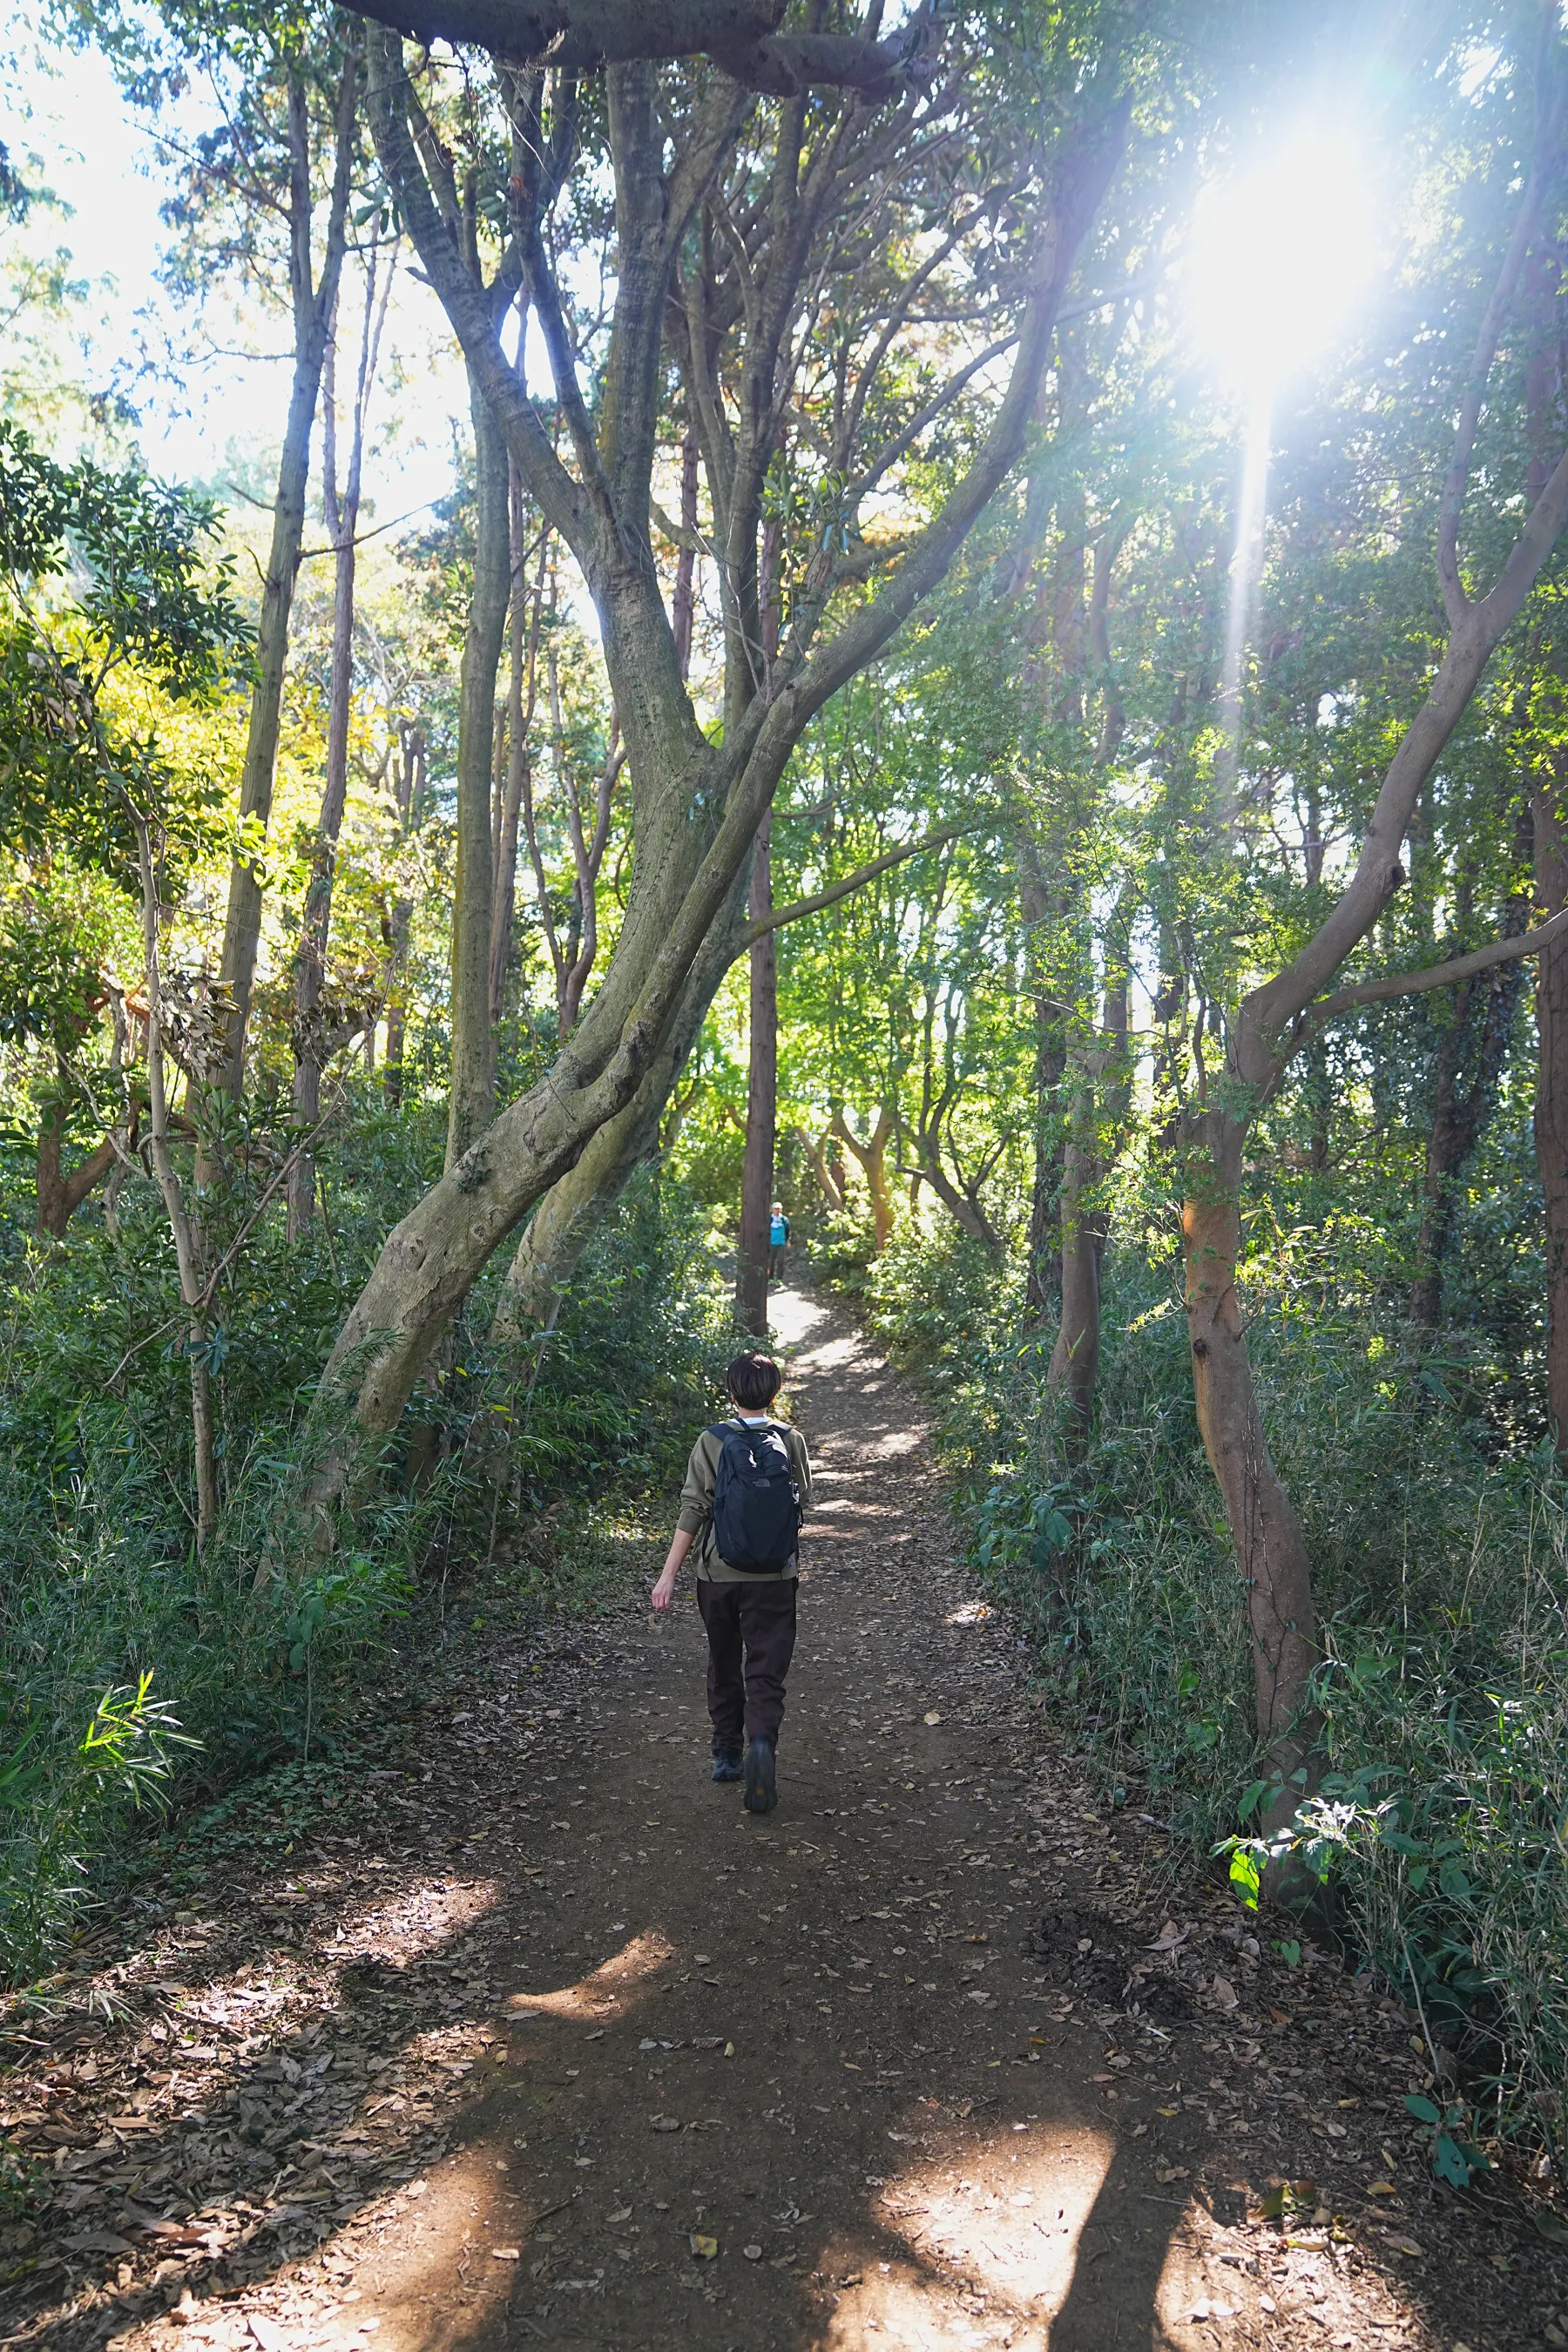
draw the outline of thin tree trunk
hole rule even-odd
[[[383,1083],[387,1104],[395,1108],[402,1105],[407,1013],[407,956],[413,902],[401,896],[394,903],[389,919],[384,915],[384,939],[390,954],[386,1013],[387,1034]],[[422,729],[411,722],[400,722],[400,756],[395,771],[395,793],[401,835],[406,837],[414,807],[423,800],[425,742]]]
[[[1069,1122],[1065,1142],[1061,1215],[1061,1318],[1047,1372],[1047,1388],[1066,1400],[1068,1410],[1068,1444],[1076,1452],[1086,1443],[1092,1414],[1101,1341],[1101,1274],[1109,1225],[1101,1189],[1120,1150],[1131,1103],[1131,1074],[1128,1053],[1129,989],[1126,953],[1132,907],[1124,899],[1109,928],[1102,1039],[1070,1058],[1076,1061]]]
[[[457,873],[452,929],[452,1033],[447,1167],[450,1170],[492,1118],[494,1109],[494,1049],[489,1009],[493,894],[491,863],[491,768],[497,676],[510,598],[509,459],[489,404],[476,383],[470,383],[470,401],[476,447],[477,526],[473,588],[461,665],[457,766]]]
[[[324,368],[322,478],[324,519],[335,551],[333,615],[324,786],[302,919],[295,991],[293,1101],[296,1123],[302,1131],[312,1130],[321,1118],[321,1035],[318,1015],[324,987],[338,845],[346,801],[349,727],[352,714],[357,534],[368,402],[395,262],[390,264],[378,304],[374,247],[367,260],[363,327],[354,395],[347,478],[340,499],[337,474],[336,315]],[[315,1158],[311,1148],[300,1149],[289,1181],[287,1234],[291,1242],[310,1223],[315,1202]]]
[[[846,1123],[842,1112],[836,1115],[832,1132],[856,1160],[866,1181],[872,1213],[875,1252],[879,1255],[890,1244],[895,1229],[895,1214],[887,1166],[887,1150],[894,1133],[894,1119],[889,1108],[881,1106],[868,1141],[861,1143]]]
[[[1235,1277],[1241,1243],[1240,1183],[1247,1125],[1219,1110],[1200,1115],[1187,1141],[1183,1218],[1187,1316],[1199,1429],[1223,1497],[1248,1610],[1258,1733],[1278,1782],[1265,1810],[1266,1827],[1289,1820],[1304,1791],[1294,1777],[1306,1769],[1317,1727],[1305,1704],[1311,1673],[1320,1654],[1309,1559],[1300,1525],[1265,1442]]]
[[[683,440],[680,517],[682,539],[678,557],[672,607],[672,625],[680,675],[689,677],[694,635],[696,535],[698,527],[699,446],[695,426],[689,425]]]
[[[770,930],[753,942],[750,951],[750,1055],[747,1118],[743,1159],[736,1312],[741,1328],[759,1337],[766,1335],[771,1214],[776,1139],[777,1090],[777,991],[776,935]],[[748,905],[752,922],[763,919],[772,910],[771,811],[758,829]]]
[[[191,1390],[194,1454],[197,1496],[196,1543],[203,1551],[216,1528],[219,1511],[216,1434],[208,1349],[209,1341],[201,1232],[189,1212],[169,1144],[169,1116],[164,1074],[160,950],[161,898],[156,859],[148,824],[139,816],[134,819],[141,872],[145,988],[148,1011],[148,1139],[151,1160],[174,1245],[181,1296],[187,1311],[186,1345]]]
[[[267,825],[271,812],[291,606],[302,548],[310,444],[345,244],[361,50],[357,38],[345,54],[339,92],[334,173],[319,276],[313,283],[310,231],[312,203],[308,101],[302,75],[290,79],[287,100],[291,167],[289,215],[294,363],[274,508],[273,527],[258,626],[257,663],[239,794],[239,819]],[[237,1100],[242,1089],[247,1027],[260,936],[262,890],[256,866],[240,862],[232,867],[219,976],[219,1000],[226,1008],[223,1083]]]
[[[525,576],[527,507],[515,461],[509,457],[510,562],[508,735],[506,775],[495,837],[494,884],[489,965],[489,1005],[492,1026],[502,1017],[514,920],[520,818],[531,751],[531,731],[536,696],[537,656],[549,548],[549,533],[541,536],[539,575],[531,592]]]
[[[717,988],[733,960],[740,925],[738,898],[729,914],[721,918],[701,953],[655,1061],[626,1109],[597,1130],[574,1168],[557,1181],[535,1207],[515,1255],[492,1321],[492,1339],[511,1345],[553,1328],[561,1304],[587,1245],[601,1226],[633,1171],[658,1147],[661,1112],[700,1030]]]
[[[821,1192],[829,1209],[836,1213],[842,1212],[845,1205],[841,1168],[836,1171],[827,1156],[828,1136],[814,1137],[802,1129],[796,1128],[795,1135],[811,1165]]]

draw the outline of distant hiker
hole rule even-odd
[[[768,1413],[783,1376],[768,1356],[746,1352],[729,1364],[726,1379],[735,1414],[700,1433],[689,1456],[674,1537],[650,1600],[656,1612],[671,1608],[679,1569],[697,1544],[697,1600],[709,1641],[707,1695],[712,1731],[712,1780],[743,1780],[743,1803],[752,1813],[767,1813],[776,1803],[775,1755],[784,1708],[784,1685],[795,1643],[799,1525],[812,1503],[811,1468],[805,1442],[797,1429]]]
[[[780,1202],[774,1201],[771,1209],[769,1279],[776,1283],[784,1278],[785,1255],[790,1244],[790,1225]]]

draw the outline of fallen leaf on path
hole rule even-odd
[[[763,2249],[759,2244],[748,2244],[742,2249],[745,2260],[755,2263],[762,2258]]]
[[[681,2128],[679,2118],[665,2115],[657,2115],[649,2118],[651,2128],[657,2132],[666,2133],[678,2132]]]
[[[942,1719],[939,1712],[932,1710],[926,1713],[922,1718],[924,1723],[928,1726],[933,1727],[939,1725]]]
[[[1535,2209],[1532,2218],[1536,2231],[1550,2242],[1568,2245],[1568,2223],[1563,2218],[1549,2209],[1543,2207]]]
[[[1182,1927],[1168,1917],[1163,1923],[1154,1942],[1143,1948],[1149,1950],[1160,1953],[1169,1953],[1186,1942],[1191,1931],[1189,1927]]]
[[[609,2224],[614,2225],[623,2224],[632,2218],[634,2208],[630,2203],[612,2211],[607,2218]]]
[[[517,2247],[493,2247],[489,2251],[492,2259],[507,2262],[513,2262],[521,2260],[521,2249]]]
[[[1399,2192],[1394,2183],[1385,2179],[1377,2179],[1368,2185],[1367,2193],[1372,2196],[1380,2197],[1396,2197]]]
[[[249,2314],[247,2318],[249,2330],[262,2352],[280,2352],[285,2340],[283,2331],[276,2322],[259,2314]]]
[[[1212,1981],[1211,1995],[1216,2005],[1227,2010],[1237,2007],[1239,1998],[1235,1989],[1226,1979],[1216,1973]]]
[[[694,2232],[689,2237],[690,2249],[693,2256],[700,2260],[711,2260],[719,2254],[719,2242],[715,2238]]]
[[[1422,2258],[1424,2251],[1420,2245],[1407,2237],[1389,2235],[1385,2241],[1394,2251],[1414,2258]]]
[[[1160,2183],[1167,2185],[1189,2177],[1188,2168],[1184,2167],[1174,2167],[1157,2169],[1154,2177]]]

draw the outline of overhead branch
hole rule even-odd
[[[945,845],[963,834],[974,830],[989,819],[976,819],[966,824],[944,827],[903,845],[851,871],[819,892],[776,908],[749,926],[737,945],[736,959],[747,952],[756,940],[787,924],[834,905],[901,863],[924,851]]]
[[[879,40],[862,35],[778,31],[784,10],[775,0],[647,0],[631,8],[622,0],[372,0],[360,13],[427,45],[436,40],[482,47],[502,61],[521,66],[546,64],[570,75],[588,74],[609,65],[707,56],[749,89],[783,98],[813,87],[839,87],[879,100],[919,71],[930,19],[921,8],[895,34]]]
[[[1130,107],[1123,101],[1079,133],[1064,155],[1044,267],[1026,307],[1011,373],[985,440],[930,522],[916,534],[892,576],[822,646],[806,656],[805,647],[834,577],[833,558],[816,559],[800,600],[784,665],[795,671],[783,697],[779,725],[799,730],[843,683],[879,652],[927,593],[940,582],[969,530],[1021,454],[1055,329],[1056,314],[1088,223],[1097,209],[1124,147]]]
[[[1567,908],[1542,925],[1526,933],[1500,938],[1480,949],[1436,965],[1348,986],[1306,1008],[1292,1041],[1292,1049],[1336,1015],[1353,1008],[1459,984],[1500,966],[1542,950],[1568,929]]]

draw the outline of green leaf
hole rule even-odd
[[[1434,2126],[1439,2125],[1443,2119],[1441,2112],[1430,2099],[1416,2094],[1407,2094],[1405,2097],[1404,2104],[1406,2109],[1420,2121]]]
[[[1252,1854],[1239,1845],[1232,1853],[1229,1868],[1229,1877],[1232,1886],[1237,1890],[1248,1908],[1256,1909],[1261,1881],[1258,1865]]]

